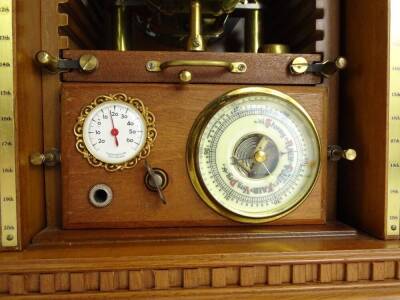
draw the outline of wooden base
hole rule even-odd
[[[191,228],[171,228],[149,229],[122,229],[100,230],[64,230],[57,228],[47,228],[34,237],[32,244],[34,246],[49,246],[101,244],[108,243],[125,242],[162,241],[203,241],[212,239],[225,240],[252,239],[275,239],[313,237],[354,237],[358,234],[356,230],[346,225],[339,223],[333,223],[325,225],[278,226],[236,227]]]
[[[390,242],[380,241],[361,234],[353,235],[348,236],[310,237],[306,239],[299,237],[269,239],[265,238],[222,239],[216,238],[196,240],[143,241],[139,243],[121,242],[114,242],[111,248],[109,243],[76,246],[72,242],[68,247],[64,244],[42,245],[36,242],[23,252],[0,253],[0,296],[23,295],[41,299],[61,299],[65,297],[91,299],[106,297],[125,299],[159,299],[167,297],[174,299],[193,299],[194,294],[199,299],[275,299],[271,295],[280,295],[279,299],[303,299],[301,295],[316,296],[315,299],[337,299],[340,294],[347,299],[373,299],[384,299],[383,296],[398,295],[400,288],[400,242],[396,241]],[[370,291],[382,287],[382,294]]]

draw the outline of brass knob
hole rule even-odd
[[[192,76],[191,72],[190,72],[186,70],[179,72],[179,78],[182,83],[188,83],[192,80]]]
[[[58,65],[59,59],[56,57],[47,52],[42,50],[43,51],[39,51],[35,56],[35,59],[38,64],[43,68],[52,73],[54,73],[58,72]]]
[[[303,57],[298,57],[294,59],[290,65],[289,68],[292,74],[299,75],[304,74],[307,72],[309,65],[307,60]]]
[[[353,161],[357,158],[357,154],[356,150],[352,149],[341,149],[343,148],[337,145],[332,145],[328,147],[328,156],[331,161],[338,161],[342,159],[348,160],[349,161]]]
[[[324,77],[329,77],[333,75],[337,72],[346,68],[347,64],[347,59],[343,57],[339,57],[334,61],[324,61],[322,64],[322,68],[320,72]]]
[[[56,148],[51,150],[47,151],[44,153],[32,153],[30,156],[30,163],[33,165],[38,166],[43,165],[51,167],[56,165],[61,161],[61,157],[59,152]]]
[[[89,54],[84,54],[86,55],[82,55],[79,59],[79,64],[81,71],[85,72],[86,73],[91,73],[95,71],[98,67],[99,63],[97,58],[93,55]]]

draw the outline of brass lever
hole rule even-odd
[[[304,57],[298,57],[293,60],[289,66],[289,71],[294,75],[301,75],[307,73],[313,73],[318,74],[327,78],[335,74],[337,71],[345,69],[347,65],[347,60],[343,57],[338,57],[335,61],[331,61],[327,60],[321,63],[314,63],[310,64]]]
[[[97,59],[94,55],[89,54],[85,54],[80,57],[79,60],[65,59],[61,59],[52,55],[48,51],[40,50],[35,56],[35,60],[39,66],[51,73],[66,72],[72,70],[79,70],[85,73],[91,73],[95,71],[98,67],[99,63]]]
[[[58,149],[52,149],[43,153],[32,153],[29,158],[31,164],[37,166],[44,165],[48,167],[52,167],[57,165],[61,160],[61,155]]]
[[[247,67],[246,63],[242,62],[233,62],[219,61],[197,60],[175,60],[163,62],[153,60],[146,63],[146,70],[150,72],[160,72],[168,68],[173,67],[199,66],[202,67],[221,67],[226,69],[232,73],[244,73],[247,71]],[[184,82],[191,81],[191,73],[190,76],[185,76],[185,78],[190,78],[189,80],[184,80]],[[182,77],[180,73],[180,78],[182,82]]]
[[[348,160],[349,161],[353,161],[357,158],[357,154],[356,150],[352,149],[341,149],[343,148],[337,145],[330,145],[328,148],[328,156],[331,161],[338,161],[342,159]]]

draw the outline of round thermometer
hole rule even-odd
[[[75,133],[77,141],[77,150],[81,152],[91,165],[102,167],[109,171],[115,171],[134,167],[139,160],[148,156],[156,135],[156,131],[154,125],[154,117],[143,104],[140,100],[129,97],[124,94],[119,94],[115,95],[98,97],[89,105],[83,108],[80,116],[75,126]]]
[[[187,157],[188,171],[194,187],[202,199],[212,208],[222,215],[237,221],[251,223],[267,222],[281,217],[298,207],[311,191],[315,184],[319,173],[321,148],[318,133],[310,117],[298,103],[287,95],[274,90],[263,88],[244,88],[228,93],[210,104],[199,116],[191,132],[188,144]]]

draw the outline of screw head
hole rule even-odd
[[[395,225],[391,225],[391,230],[395,231],[396,229],[397,231],[397,226]]]
[[[94,55],[88,54],[81,56],[79,60],[79,65],[82,71],[86,73],[90,73],[95,71],[98,67],[99,63],[97,58]]]
[[[8,240],[6,241],[10,241],[14,240],[14,235],[12,234],[8,234],[6,238]]]
[[[245,64],[239,64],[238,69],[239,71],[244,72],[247,68]]]
[[[298,57],[294,59],[290,65],[290,70],[292,74],[300,75],[306,73],[309,66],[308,61],[303,57]]]
[[[343,155],[343,156],[346,160],[353,161],[357,158],[357,154],[356,150],[352,149],[346,149],[348,150],[344,150]]]

